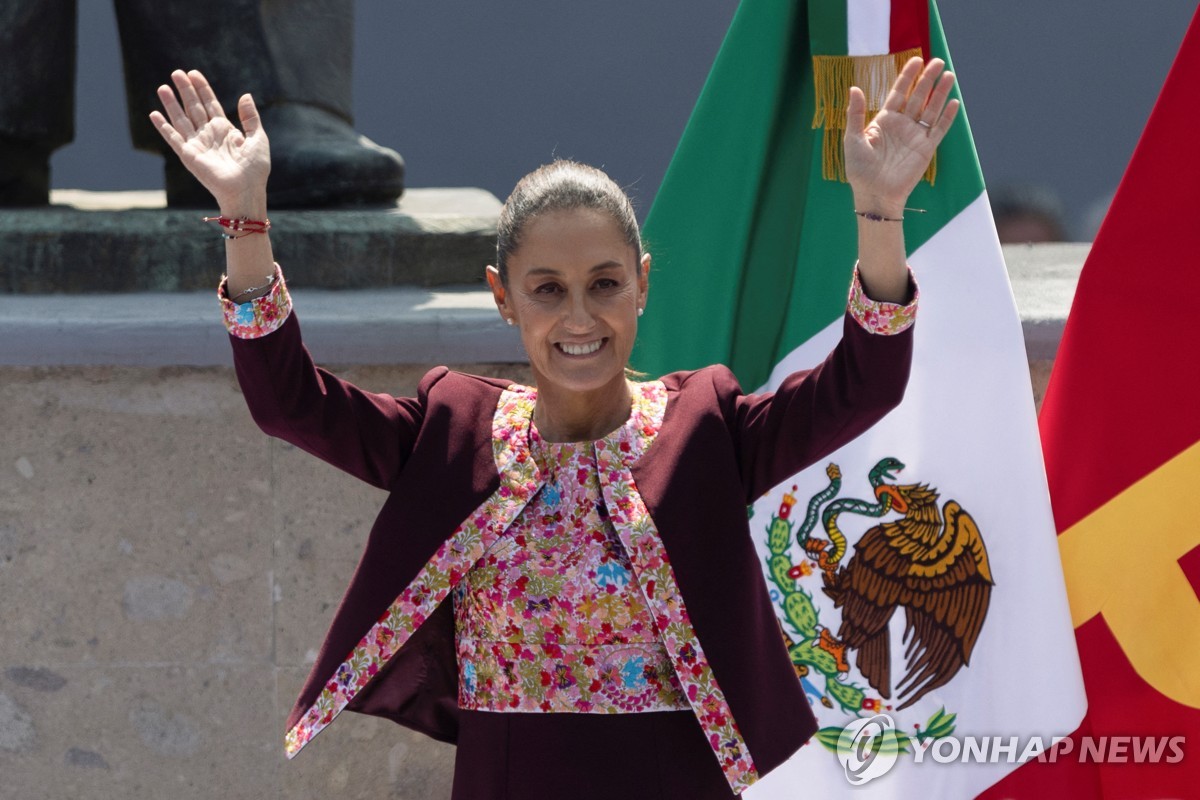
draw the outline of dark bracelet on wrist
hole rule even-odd
[[[866,211],[854,210],[855,214],[868,220],[878,222],[902,222],[905,217],[888,217],[872,212]],[[919,213],[926,213],[926,209],[904,207],[902,211],[909,211]]]

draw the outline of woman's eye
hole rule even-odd
[[[595,284],[596,288],[604,290],[605,289],[609,289],[616,288],[619,284],[617,280],[605,278],[598,280]]]
[[[544,284],[539,286],[535,289],[535,293],[540,294],[551,294],[556,293],[559,289],[558,284]]]

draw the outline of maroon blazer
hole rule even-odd
[[[691,621],[761,777],[786,759],[814,733],[817,724],[790,663],[748,526],[746,506],[779,483],[857,437],[902,400],[912,353],[912,329],[890,336],[870,334],[846,314],[841,342],[818,368],[790,375],[774,394],[744,394],[729,369],[719,366],[664,376],[668,399],[660,433],[631,471],[669,556]],[[232,338],[236,371],[253,418],[266,433],[285,440],[390,493],[287,725],[290,730],[314,703],[344,659],[465,518],[499,488],[492,448],[492,423],[499,397],[509,382],[435,368],[425,375],[414,399],[366,392],[315,366],[302,341],[294,312],[278,331],[257,339]],[[443,603],[350,701],[347,709],[384,717],[443,741],[457,740],[457,670],[451,602]]]

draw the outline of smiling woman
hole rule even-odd
[[[546,165],[522,180],[507,201],[498,225],[497,262],[486,274],[501,316],[520,327],[536,387],[433,368],[410,399],[366,392],[313,365],[269,241],[265,188],[270,150],[252,98],[239,101],[240,129],[227,120],[202,74],[177,71],[159,92],[166,114],[151,115],[158,130],[220,205],[229,275],[219,289],[242,391],[259,427],[390,493],[287,726],[286,751],[292,757],[344,710],[382,716],[458,746],[453,794],[464,799],[663,797],[702,800],[732,797],[787,759],[814,733],[815,722],[781,636],[747,524],[746,505],[773,486],[856,437],[901,401],[910,367],[916,296],[897,219],[958,109],[941,62],[913,60],[903,70],[880,113],[867,125],[862,92],[851,90],[845,162],[858,213],[860,263],[850,290],[841,342],[818,369],[790,375],[773,395],[744,394],[728,368],[714,366],[635,383],[625,371],[648,295],[650,266],[628,198],[602,171],[567,161]]]

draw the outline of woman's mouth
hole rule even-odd
[[[556,344],[557,348],[568,356],[584,356],[592,354],[600,350],[607,340],[602,338],[591,342],[575,343],[560,342]]]

